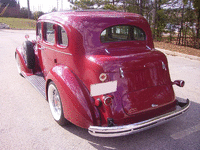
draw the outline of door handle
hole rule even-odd
[[[41,47],[37,49],[41,50],[45,50],[44,49],[43,47]]]

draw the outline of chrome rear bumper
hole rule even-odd
[[[177,102],[177,105],[176,110],[173,111],[156,117],[143,121],[136,123],[127,125],[119,126],[106,127],[94,126],[90,126],[88,129],[88,131],[91,135],[99,137],[115,137],[127,135],[142,131],[148,129],[166,122],[171,120],[187,111],[190,105],[190,101],[187,99],[185,103],[181,102]]]

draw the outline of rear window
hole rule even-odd
[[[145,40],[145,34],[143,30],[139,28],[134,26],[123,25],[119,25],[117,26],[113,26],[105,29],[101,34],[101,42],[104,43],[108,42],[123,41],[133,41],[138,40],[136,41],[141,41]]]

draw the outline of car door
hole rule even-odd
[[[37,41],[39,60],[40,58],[40,64],[42,71],[45,77],[47,75],[51,68],[53,68],[55,66],[55,62],[54,62],[56,55],[55,32],[55,25],[53,23],[47,22],[43,22],[42,25],[43,40],[37,40],[38,42]]]
[[[42,73],[44,69],[42,60],[41,55],[41,53],[43,49],[43,47],[41,47],[42,42],[43,38],[42,29],[42,22],[38,22],[36,26],[36,42],[37,40],[36,45],[36,51],[34,52],[38,53],[38,58],[40,67],[42,71]]]

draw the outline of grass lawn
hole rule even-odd
[[[0,23],[4,23],[8,25],[9,25],[10,28],[15,29],[35,29],[36,27],[36,21],[34,20],[28,19],[16,18],[4,17],[0,17]]]

